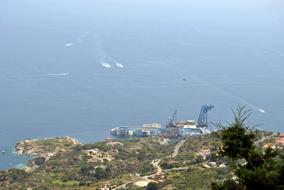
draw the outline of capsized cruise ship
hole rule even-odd
[[[210,133],[208,129],[207,118],[207,112],[213,108],[215,107],[211,105],[210,106],[204,105],[203,105],[200,112],[198,120],[198,123],[193,120],[181,120],[177,121],[175,120],[177,112],[178,111],[175,111],[166,126],[162,128],[160,123],[153,123],[145,124],[141,126],[121,126],[111,129],[111,134],[115,136],[122,137],[140,137],[157,136],[161,136],[169,138],[184,137],[186,137],[194,135],[202,135]]]
[[[176,122],[174,127],[161,127],[161,124],[157,123],[145,124],[141,126],[119,126],[112,129],[111,130],[111,135],[119,137],[144,137],[157,136],[161,136],[169,138],[186,137],[196,135],[203,135],[208,133],[211,132],[204,128],[198,127],[197,126],[193,120],[187,120],[185,121],[180,121]]]
[[[157,136],[161,134],[161,124],[157,123],[152,123],[148,124],[144,124],[141,126],[121,126],[111,129],[111,134],[115,136],[124,137],[142,137],[153,136]]]

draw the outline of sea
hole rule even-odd
[[[14,146],[16,142],[27,139],[63,136],[71,136],[84,143],[100,141],[110,136],[109,129],[122,125],[141,125],[145,123],[158,122],[165,126],[170,115],[177,109],[177,119],[197,119],[202,105],[212,105],[216,107],[207,114],[211,127],[219,123],[229,122],[233,119],[232,109],[244,105],[253,112],[248,121],[249,125],[276,132],[284,132],[284,0],[154,0],[80,0],[0,0],[0,152],[0,169],[23,168],[29,157],[15,155]]]

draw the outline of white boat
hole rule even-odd
[[[72,43],[66,43],[65,46],[68,46],[66,47],[71,46],[74,44]]]
[[[111,65],[105,62],[104,62],[100,64],[102,65],[102,66],[107,68],[111,68]]]
[[[124,68],[124,65],[120,64],[121,63],[116,63],[116,66],[122,68]]]

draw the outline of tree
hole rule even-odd
[[[249,155],[249,151],[253,148],[253,141],[255,137],[254,133],[252,133],[249,129],[249,128],[245,123],[247,119],[250,115],[251,114],[250,110],[245,110],[245,109],[244,105],[243,107],[239,107],[238,106],[237,111],[233,111],[234,115],[234,121],[228,125],[230,126],[228,127],[224,127],[222,126],[223,131],[222,129],[221,138],[222,146],[220,150],[221,155],[226,156],[228,156],[233,159],[248,158]]]
[[[149,182],[146,188],[146,190],[158,190],[158,184],[154,182]]]
[[[96,179],[101,180],[99,179],[104,179],[110,177],[111,173],[111,172],[110,168],[106,167],[107,168],[101,167],[97,167],[95,171],[95,175],[94,175]]]
[[[229,124],[228,128],[223,127],[221,134],[221,144],[220,151],[222,156],[227,156],[234,161],[241,159],[245,159],[247,164],[241,165],[237,165],[236,171],[234,169],[235,176],[237,176],[237,180],[227,180],[222,184],[212,183],[212,190],[252,190],[256,189],[261,190],[263,189],[276,190],[284,189],[284,155],[277,150],[273,150],[272,148],[267,148],[264,153],[262,149],[258,149],[254,146],[254,142],[255,132],[253,132],[251,128],[247,126],[245,122],[250,115],[250,111],[246,110],[245,107],[238,107],[237,111],[234,114],[235,118],[233,122]]]
[[[265,153],[259,152],[252,150],[248,159],[247,160],[247,164],[241,167],[236,171],[236,175],[239,177],[239,181],[248,189],[268,189],[273,190],[284,189],[284,161],[283,156],[279,155],[277,151],[270,148],[265,150]]]

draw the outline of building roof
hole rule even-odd
[[[278,140],[277,138],[276,143],[284,144],[284,133],[282,133],[278,136]]]

